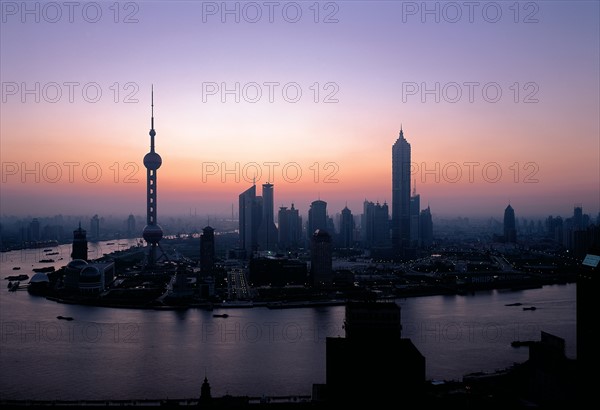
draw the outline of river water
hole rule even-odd
[[[233,309],[169,311],[104,308],[59,304],[23,291],[7,292],[7,281],[3,280],[0,299],[0,397],[4,399],[38,399],[42,400],[195,398],[199,396],[201,383],[205,375],[210,379],[213,397],[227,394],[256,396],[311,395],[312,383],[325,383],[325,337],[343,337],[344,306],[292,309],[243,308]],[[488,291],[462,296],[434,296],[399,299],[395,301],[401,306],[403,337],[409,337],[426,358],[428,380],[459,380],[467,373],[502,369],[527,359],[528,348],[512,348],[509,343],[514,340],[539,340],[542,330],[566,339],[567,357],[576,358],[576,284],[568,284],[518,291]],[[42,249],[1,253],[0,278],[22,273],[33,275],[31,268],[50,265],[37,262],[46,257]],[[89,244],[91,259],[134,244],[136,240],[121,240],[110,245],[105,242]],[[69,262],[70,244],[53,248],[57,268]],[[74,317],[73,321],[57,320],[58,315]],[[524,311],[521,307],[535,305],[536,311]],[[217,313],[229,313],[227,318],[212,317]],[[506,306],[520,301],[524,306]]]

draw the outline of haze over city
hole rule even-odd
[[[146,150],[151,87],[154,83],[157,148],[164,160],[160,172],[160,215],[229,215],[238,195],[253,184],[274,183],[276,207],[293,203],[305,215],[313,199],[327,200],[330,213],[338,212],[346,205],[358,214],[365,199],[391,203],[391,148],[401,127],[412,148],[412,177],[424,205],[430,204],[434,216],[500,216],[509,202],[520,216],[571,215],[574,204],[581,204],[585,212],[597,216],[600,204],[598,2],[481,3],[471,9],[463,4],[427,3],[350,1],[267,5],[260,3],[181,2],[101,3],[94,7],[39,3],[27,10],[18,2],[2,2],[1,40],[2,120],[0,127],[2,174],[1,215],[48,216],[59,214],[144,215],[145,171],[141,160]]]

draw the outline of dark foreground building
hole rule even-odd
[[[413,344],[411,340],[401,337],[400,307],[393,302],[351,302],[346,307],[345,329],[346,338],[326,338],[326,386],[315,386],[321,399],[330,404],[347,403],[386,403],[386,405],[397,405],[422,395],[425,387],[425,358]]]

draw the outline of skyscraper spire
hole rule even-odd
[[[413,196],[416,196],[416,179],[417,178],[413,179]]]

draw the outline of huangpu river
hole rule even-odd
[[[268,310],[263,307],[230,309],[169,311],[107,308],[60,304],[24,291],[8,292],[6,280],[1,280],[0,296],[0,398],[5,399],[69,400],[197,398],[205,375],[209,378],[213,396],[232,395],[263,396],[310,395],[313,383],[325,383],[325,337],[343,337],[344,306]],[[529,354],[526,347],[514,348],[509,344],[514,340],[539,340],[541,330],[565,338],[567,357],[576,358],[576,284],[567,284],[517,291],[486,291],[468,295],[419,297],[395,300],[401,307],[403,336],[411,339],[426,359],[426,378],[433,380],[461,380],[463,375],[474,372],[492,372],[526,360]],[[41,248],[0,253],[0,279],[17,274],[33,275],[31,268],[50,265],[38,263],[46,256]],[[91,258],[134,245],[136,240],[118,240],[111,244],[103,242],[89,244]],[[70,259],[71,245],[53,247],[56,268],[66,264]],[[58,315],[74,317],[73,321],[57,320]],[[536,311],[523,311],[525,306],[536,306]],[[505,306],[519,301],[524,306]],[[227,312],[228,318],[212,316]]]

